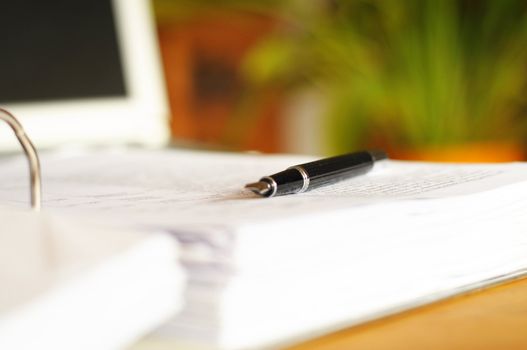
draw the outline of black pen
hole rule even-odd
[[[343,180],[366,173],[373,168],[375,162],[380,160],[387,159],[387,154],[382,151],[374,150],[372,151],[362,151],[323,159],[290,167],[285,170],[269,176],[262,177],[258,182],[248,184],[244,187],[259,195],[265,197],[270,197],[282,195],[300,193],[326,185],[330,185]]]

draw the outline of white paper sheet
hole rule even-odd
[[[374,202],[384,202],[401,199],[432,198],[456,196],[497,188],[527,179],[527,165],[519,163],[474,165],[441,164],[393,161],[380,162],[378,168],[366,175],[302,194],[267,199],[259,198],[243,189],[244,184],[254,181],[265,175],[280,171],[291,165],[313,160],[307,157],[250,155],[187,151],[145,151],[123,152],[116,151],[108,153],[82,154],[74,156],[51,154],[42,156],[43,180],[43,205],[46,209],[80,213],[96,213],[120,222],[131,222],[135,224],[166,225],[178,228],[193,227],[236,225],[249,222],[262,222],[299,215],[307,215]],[[28,197],[26,164],[22,157],[0,163],[0,203],[5,205],[25,206]]]

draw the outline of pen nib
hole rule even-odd
[[[270,184],[266,182],[262,181],[252,183],[245,185],[245,189],[246,188],[259,195],[264,196],[272,190]]]

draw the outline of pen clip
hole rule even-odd
[[[31,141],[25,132],[23,127],[14,115],[4,109],[0,108],[0,119],[6,122],[11,128],[15,134],[19,143],[20,143],[28,160],[30,171],[30,184],[31,206],[34,211],[39,211],[41,207],[41,173],[40,164],[37,152]]]

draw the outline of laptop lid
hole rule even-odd
[[[145,145],[159,145],[165,143],[168,137],[167,106],[149,0],[97,0],[80,2],[55,0],[45,1],[4,1],[0,6],[3,19],[0,23],[0,41],[2,48],[0,59],[0,105],[15,114],[24,126],[37,148],[57,147],[69,144],[94,145],[134,144]],[[19,147],[10,129],[0,124],[0,150],[13,150]]]

